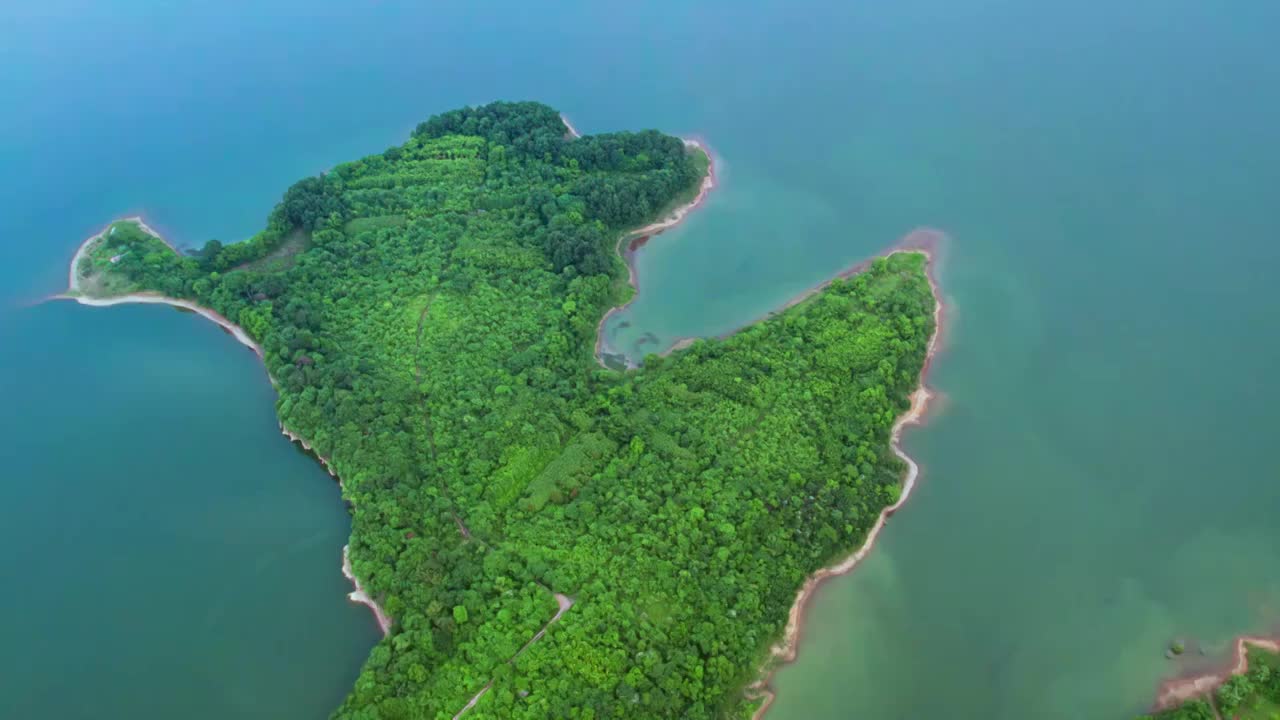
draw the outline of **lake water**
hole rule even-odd
[[[1280,262],[1274,207],[1280,172],[1280,61],[1272,47],[1280,7],[1270,0],[1058,3],[1017,1],[548,3],[284,2],[52,2],[0,9],[0,198],[0,399],[0,458],[7,469],[0,532],[11,563],[0,605],[0,717],[322,717],[338,703],[378,634],[367,611],[347,603],[338,564],[349,525],[334,482],[277,434],[270,389],[257,359],[205,321],[164,308],[30,304],[62,287],[73,247],[112,217],[137,211],[181,245],[242,238],[257,229],[284,188],[297,178],[396,143],[430,113],[498,98],[543,100],[563,110],[583,132],[648,127],[703,136],[720,156],[722,185],[685,225],[649,243],[638,257],[642,294],[614,328],[619,343],[724,332],[923,224],[953,236],[940,274],[950,306],[945,349],[929,381],[945,396],[930,424],[905,439],[924,469],[922,484],[863,567],[824,586],[811,605],[799,660],[774,678],[780,697],[769,718],[1124,718],[1147,705],[1160,678],[1182,667],[1162,657],[1174,636],[1204,642],[1212,656],[1240,631],[1266,631],[1280,621],[1280,464],[1267,442],[1277,431],[1280,302],[1271,290]]]

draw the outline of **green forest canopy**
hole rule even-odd
[[[626,374],[602,369],[592,357],[597,321],[630,290],[613,245],[625,229],[653,220],[699,185],[707,160],[675,138],[652,131],[569,138],[557,111],[537,103],[498,103],[441,114],[418,126],[406,143],[299,182],[287,191],[262,232],[242,244],[210,243],[193,256],[180,256],[132,225],[121,223],[79,269],[110,280],[90,287],[153,291],[197,301],[238,322],[264,347],[267,368],[278,385],[280,420],[333,463],[353,507],[352,556],[357,574],[395,620],[335,718],[451,718],[492,678],[494,686],[467,715],[477,718],[744,717],[752,704],[743,692],[783,630],[794,595],[807,575],[859,545],[882,508],[898,497],[904,466],[890,450],[890,428],[918,380],[933,327],[933,302],[921,254],[897,253],[787,311],[720,341],[704,341]],[[556,592],[577,603],[523,654],[511,658],[557,611]]]

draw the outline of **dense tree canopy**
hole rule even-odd
[[[352,558],[358,575],[396,621],[390,635],[374,649],[337,718],[450,718],[492,679],[492,688],[467,715],[479,718],[742,717],[749,708],[743,692],[786,622],[788,609],[804,576],[858,545],[882,508],[897,498],[904,468],[889,448],[890,429],[918,378],[933,325],[933,303],[920,254],[896,254],[788,311],[721,341],[704,341],[626,374],[602,369],[592,357],[597,321],[628,289],[613,244],[626,228],[651,220],[694,193],[707,161],[677,139],[651,131],[569,139],[556,111],[537,103],[500,103],[446,113],[421,124],[405,144],[300,182],[288,190],[263,232],[246,243],[207,246],[197,257],[182,257],[123,223],[86,259],[82,274],[110,279],[90,286],[100,292],[149,289],[196,300],[239,322],[264,348],[283,423],[331,460],[353,505]],[[576,602],[538,642],[516,653],[557,612],[557,592]]]

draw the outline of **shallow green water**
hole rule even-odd
[[[864,567],[825,586],[812,603],[800,660],[778,674],[774,718],[1122,718],[1146,705],[1160,676],[1177,669],[1161,653],[1176,634],[1222,648],[1232,635],[1280,622],[1280,466],[1270,448],[1280,355],[1272,281],[1280,264],[1273,209],[1280,173],[1280,60],[1271,47],[1280,7],[1268,1],[1136,3],[914,0],[892,3],[689,3],[436,6],[401,1],[321,7],[293,0],[250,4],[119,3],[109,7],[62,1],[0,11],[12,31],[0,46],[0,108],[0,158],[5,212],[0,214],[0,424],[6,498],[0,517],[11,577],[0,607],[0,717],[323,717],[341,698],[377,634],[365,610],[348,605],[337,561],[349,525],[332,480],[278,435],[261,365],[212,326],[164,308],[22,304],[60,288],[73,245],[111,217],[137,210],[181,244],[248,236],[291,180],[395,142],[432,112],[497,98],[539,98],[563,109],[584,132],[651,126],[705,137],[720,157],[722,186],[685,225],[649,243],[638,257],[642,294],[614,328],[618,342],[724,332],[925,224],[953,235],[940,275],[951,306],[945,350],[930,381],[946,397],[927,429],[910,431],[906,444],[925,469],[918,495],[893,520]]]

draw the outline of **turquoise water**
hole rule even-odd
[[[99,311],[60,302],[22,313],[0,328],[0,392],[6,403],[0,418],[0,463],[7,470],[0,539],[9,554],[9,573],[1,608],[6,651],[0,663],[0,716],[8,718],[241,718],[322,717],[341,699],[378,632],[367,610],[346,602],[347,583],[338,570],[349,524],[336,483],[279,435],[272,409],[273,392],[256,357],[210,324],[166,308],[135,306]]]
[[[1280,621],[1279,464],[1271,451],[1280,349],[1270,330],[1280,312],[1271,284],[1280,266],[1273,207],[1280,174],[1280,57],[1271,50],[1280,7],[1268,1],[1139,3],[910,0],[894,3],[456,3],[114,3],[57,2],[0,10],[0,196],[8,200],[0,217],[0,420],[6,496],[0,530],[12,567],[0,607],[0,633],[16,651],[0,655],[0,715],[20,717],[322,717],[340,698],[378,634],[365,610],[349,605],[337,566],[348,523],[333,482],[275,432],[269,387],[255,358],[200,319],[156,307],[96,308],[28,303],[61,288],[74,245],[112,217],[138,210],[179,244],[248,236],[293,179],[395,143],[431,112],[497,98],[537,98],[563,109],[583,132],[652,126],[705,137],[720,157],[722,184],[702,211],[640,252],[641,297],[619,320],[618,340],[720,333],[925,224],[953,235],[941,275],[950,304],[946,348],[930,381],[946,396],[930,425],[905,441],[925,470],[919,493],[891,523],[865,566],[817,593],[798,662],[778,673],[775,718],[1122,718],[1146,705],[1159,678],[1180,668],[1162,657],[1169,639],[1183,635],[1217,650],[1240,631],[1264,631]]]

